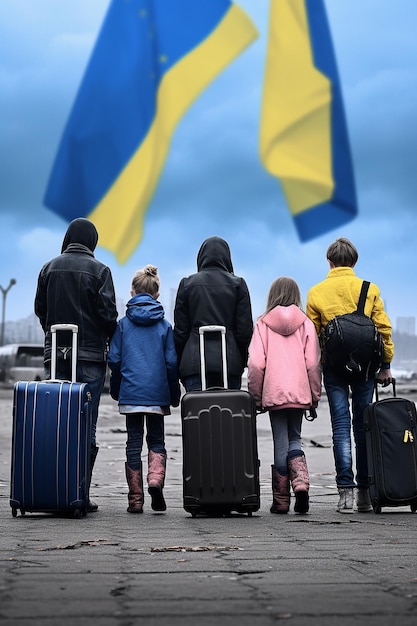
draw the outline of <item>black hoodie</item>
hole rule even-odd
[[[39,274],[34,306],[35,311],[45,332],[45,361],[49,361],[51,343],[50,326],[59,323],[68,323],[77,324],[79,332],[78,340],[79,350],[78,355],[80,360],[93,361],[105,361],[107,345],[116,327],[117,317],[114,287],[110,269],[94,257],[94,252],[98,239],[97,231],[93,223],[84,218],[77,218],[70,223],[64,237],[61,254],[44,265]]]
[[[228,375],[240,376],[247,362],[248,348],[253,330],[253,323],[250,298],[247,286],[244,279],[234,275],[229,245],[224,239],[214,236],[205,240],[201,246],[197,256],[197,273],[181,280],[178,288],[174,313],[174,338],[179,361],[181,378],[191,375],[200,375],[200,360],[198,327],[205,325],[222,325],[226,327]],[[222,369],[218,337],[209,336],[206,349],[207,371],[213,373],[220,373]]]
[[[93,253],[95,249],[98,241],[98,233],[94,224],[85,218],[75,218],[69,225],[63,240],[61,251],[62,254],[70,244],[80,244],[85,246]]]
[[[233,273],[233,265],[232,265],[230,249],[228,243],[223,239],[214,235],[204,241],[201,246],[197,256],[197,268],[199,272],[208,268],[216,268],[224,270],[230,273]]]

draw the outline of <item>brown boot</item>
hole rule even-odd
[[[143,513],[143,505],[144,501],[142,471],[142,463],[139,469],[136,470],[129,467],[127,463],[125,463],[126,477],[129,489],[128,498],[128,506],[127,511],[131,513],[136,513],[138,514]]]
[[[151,508],[155,511],[166,511],[166,504],[163,495],[163,491],[166,469],[166,454],[158,453],[149,450],[148,455],[148,473],[147,475],[148,491],[151,497]]]
[[[274,465],[271,466],[272,472],[272,480],[273,502],[269,512],[276,514],[285,514],[289,511],[290,496],[289,479],[288,475],[282,475]]]
[[[310,486],[308,470],[304,453],[299,454],[301,455],[288,459],[289,476],[295,497],[294,511],[297,513],[304,514],[308,512],[309,508],[309,486]]]

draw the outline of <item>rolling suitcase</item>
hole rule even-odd
[[[379,400],[377,387],[375,383],[375,402],[371,403],[364,411],[364,422],[366,442],[370,496],[373,509],[375,513],[380,513],[382,507],[410,506],[412,512],[417,512],[417,436],[416,425],[417,417],[415,404],[407,399],[396,397],[395,379],[393,382],[393,397]]]
[[[259,465],[257,446],[256,421],[256,409],[253,397],[245,390],[227,390],[226,331],[225,326],[204,326],[199,329],[202,385],[202,391],[187,392],[182,398],[181,407],[183,454],[183,508],[194,517],[199,513],[214,514],[229,514],[233,511],[250,515],[260,507]],[[206,388],[204,335],[208,332],[220,332],[221,336],[224,388]]]
[[[58,324],[51,327],[52,339],[51,380],[23,382],[18,382],[14,384],[10,504],[14,517],[19,509],[23,516],[26,511],[51,513],[81,517],[87,514],[90,467],[91,415],[91,395],[88,384],[75,382],[76,370],[78,327],[70,324]],[[56,380],[57,331],[72,331],[72,382]]]

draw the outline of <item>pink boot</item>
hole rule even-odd
[[[282,475],[274,465],[271,466],[272,472],[272,479],[273,501],[270,512],[276,514],[285,514],[289,511],[290,497],[289,479],[288,475]]]
[[[163,488],[165,479],[166,465],[166,454],[158,453],[149,450],[148,455],[148,472],[147,476],[148,488],[148,492],[151,497],[151,508],[155,511],[166,511],[166,504],[163,495]]]
[[[128,506],[127,511],[131,513],[136,513],[138,514],[143,513],[143,505],[144,501],[142,471],[142,464],[139,470],[130,469],[129,464],[125,463],[126,477],[129,488],[128,499]]]
[[[309,509],[309,489],[310,483],[308,470],[304,453],[301,454],[288,460],[289,474],[290,479],[295,498],[294,511],[301,514],[307,513]]]

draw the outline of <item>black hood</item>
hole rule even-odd
[[[217,268],[233,274],[233,268],[230,250],[228,243],[223,239],[217,236],[213,236],[204,241],[201,246],[197,256],[197,267],[198,271],[204,270],[208,268]]]
[[[93,223],[87,219],[83,218],[75,218],[69,225],[64,238],[62,246],[61,253],[71,244],[80,244],[86,246],[89,250],[94,251],[98,241],[98,233]]]

